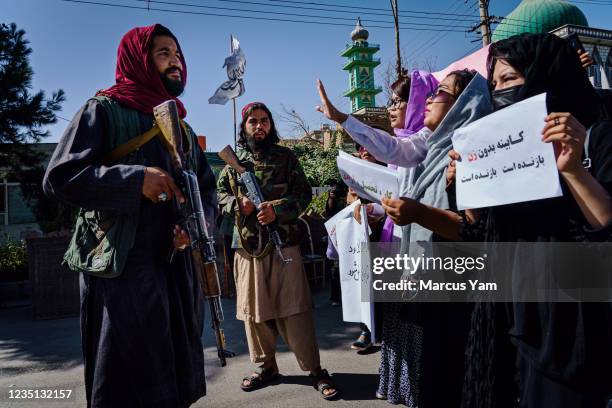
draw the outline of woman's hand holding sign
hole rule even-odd
[[[555,149],[555,154],[557,161],[557,167],[560,173],[575,174],[583,170],[582,163],[582,156],[586,134],[586,129],[578,120],[569,113],[551,113],[545,119],[546,124],[542,132],[542,141],[546,143],[552,142]]]

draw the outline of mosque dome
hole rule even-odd
[[[588,26],[588,22],[585,16],[578,7],[564,0],[523,0],[516,9],[511,12],[496,28],[493,33],[492,40],[496,41],[508,38],[514,35],[525,33],[545,33],[567,24],[582,26]]]
[[[369,32],[361,25],[361,21],[359,17],[358,16],[357,23],[355,28],[351,33],[351,39],[354,41],[360,40],[367,41],[367,40],[369,36]]]

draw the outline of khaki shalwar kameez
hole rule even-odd
[[[282,240],[286,245],[283,249],[283,256],[293,260],[284,265],[273,246],[256,257],[249,255],[258,252],[268,240],[267,233],[258,225],[255,213],[239,219],[241,239],[236,226],[234,269],[237,298],[237,319],[244,321],[251,361],[255,363],[265,363],[275,358],[277,338],[279,334],[296,356],[301,369],[305,371],[313,371],[320,367],[319,351],[315,333],[310,290],[304,271],[299,246],[301,236],[296,219],[311,199],[311,189],[296,158],[291,150],[274,144],[267,152],[254,154],[245,148],[237,152],[243,166],[254,172],[259,181],[265,200],[273,203],[277,218],[277,225]],[[235,215],[238,210],[235,195],[244,194],[242,187],[234,182],[238,177],[230,167],[226,167],[221,174],[218,182],[219,200],[223,212]]]

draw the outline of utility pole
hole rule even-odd
[[[480,25],[481,27],[483,47],[485,47],[491,43],[491,33],[490,20],[488,8],[489,4],[489,0],[479,0],[480,17],[481,21]]]
[[[397,77],[399,78],[402,73],[402,69],[400,48],[399,25],[399,13],[397,4],[397,0],[390,0],[391,4],[391,8],[393,13],[395,29],[396,56],[396,65]]]

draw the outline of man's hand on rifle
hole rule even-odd
[[[262,225],[266,225],[271,223],[276,220],[276,214],[274,208],[272,204],[268,202],[264,202],[259,206],[260,211],[257,215],[258,222]]]
[[[179,225],[175,225],[173,232],[173,245],[175,249],[179,250],[183,250],[190,244],[190,240],[188,235],[186,231],[182,229]]]
[[[251,214],[255,211],[255,206],[253,202],[247,197],[246,196],[242,196],[238,201],[240,209],[241,214],[245,216],[247,216]]]
[[[154,203],[162,202],[171,200],[175,195],[180,203],[185,203],[185,198],[180,189],[176,185],[172,177],[162,169],[155,167],[146,167],[142,189],[142,194]]]

